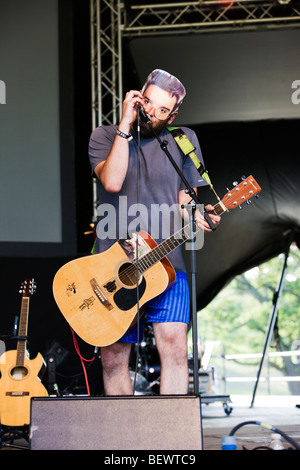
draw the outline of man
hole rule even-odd
[[[96,128],[92,133],[89,146],[89,154],[93,173],[97,180],[100,214],[97,230],[96,252],[106,251],[119,238],[126,235],[129,226],[136,221],[137,212],[140,208],[148,210],[140,210],[139,228],[149,233],[158,243],[165,238],[158,228],[162,228],[163,220],[159,225],[155,210],[163,203],[171,208],[176,204],[179,212],[181,206],[188,204],[191,198],[187,193],[181,179],[162,150],[153,132],[168,143],[168,150],[193,188],[201,186],[205,184],[190,158],[182,153],[170,132],[166,129],[174,120],[185,95],[185,89],[177,78],[162,70],[156,69],[148,76],[142,91],[132,90],[127,93],[123,103],[122,116],[118,126],[104,126]],[[148,303],[145,314],[148,322],[152,322],[153,330],[161,364],[160,394],[188,394],[187,337],[190,310],[188,284],[180,246],[167,256],[176,271],[176,282],[159,296]],[[125,335],[117,343],[101,348],[104,387],[106,395],[125,395],[132,394],[132,387],[128,367],[131,344],[138,341],[136,330]],[[194,146],[198,158],[203,162],[200,147],[195,133],[187,128],[182,128]],[[206,232],[211,231],[210,227],[198,210],[195,216],[198,226]],[[143,108],[151,120],[152,129],[138,119],[138,107]],[[109,208],[111,205],[115,208],[115,217],[106,219],[101,207]],[[210,215],[214,224],[219,225],[220,216]],[[170,221],[170,236],[175,223]],[[212,206],[207,206],[206,210],[211,210]]]

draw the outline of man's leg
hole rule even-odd
[[[189,378],[188,373],[187,350],[187,324],[174,322],[169,322],[167,323],[153,323],[153,329],[155,337],[157,349],[159,353],[161,364],[160,393],[161,395],[188,394],[188,382]]]
[[[131,348],[131,343],[116,343],[109,346],[101,348],[101,358],[103,370],[103,378],[105,393],[107,396],[116,395],[133,395],[132,386],[129,371],[129,359]]]

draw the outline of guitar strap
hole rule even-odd
[[[213,186],[210,179],[208,173],[198,158],[195,152],[195,148],[181,128],[177,127],[166,127],[170,132],[174,138],[176,142],[184,154],[189,156],[193,162],[203,179],[207,182],[209,186]]]
[[[95,239],[91,250],[91,254],[95,254],[96,250],[95,252],[96,243],[97,239]]]

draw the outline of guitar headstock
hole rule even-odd
[[[36,289],[36,284],[33,278],[25,278],[21,285],[19,292],[21,295],[22,293],[22,297],[27,297],[32,296]]]
[[[250,200],[253,196],[258,194],[261,190],[261,188],[253,177],[254,176],[249,176],[243,179],[239,184],[235,183],[233,188],[225,194],[222,200],[222,204],[226,207],[226,210],[232,209],[239,206],[243,203]]]

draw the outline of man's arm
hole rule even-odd
[[[119,192],[122,186],[127,173],[129,153],[129,144],[128,139],[122,137],[117,134],[110,152],[106,160],[97,165],[94,170],[95,174],[99,179],[103,185],[106,191],[114,193]],[[142,104],[142,95],[139,91],[133,90],[127,93],[123,103],[122,116],[118,128],[124,134],[129,135],[131,125],[134,121],[136,117],[136,112],[137,104]]]

